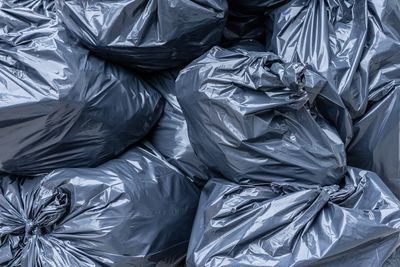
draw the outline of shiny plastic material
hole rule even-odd
[[[148,79],[153,85],[163,96],[166,100],[166,102],[163,115],[153,130],[149,138],[150,141],[154,146],[169,162],[180,170],[186,175],[199,185],[203,186],[209,179],[211,171],[197,157],[190,143],[188,135],[187,124],[180,106],[177,100],[175,90],[175,80],[179,72],[177,69],[176,71],[166,72],[155,75],[151,75],[152,77]]]
[[[348,149],[348,158],[351,165],[376,172],[394,193],[400,198],[400,71],[400,28],[400,2],[395,0],[385,1],[368,1],[369,27],[367,38],[369,45],[365,49],[359,68],[365,73],[369,95],[369,105],[364,116],[354,122],[354,137]]]
[[[0,0],[0,7],[19,8],[24,7],[22,8],[27,8],[33,11],[33,12],[42,14],[48,16],[55,16],[55,0]]]
[[[187,258],[187,267],[260,266],[293,267],[298,266],[317,267],[359,266],[380,267],[400,243],[400,203],[397,199],[383,183],[375,173],[349,167],[344,186],[335,185],[326,187],[308,186],[297,184],[276,183],[254,186],[234,184],[225,180],[211,179],[203,190],[192,233]]]
[[[322,118],[310,111],[309,107],[317,96],[324,84],[318,75],[305,69],[300,63],[282,63],[279,57],[271,53],[248,51],[241,48],[224,49],[215,47],[182,70],[176,81],[176,92],[188,125],[189,137],[197,156],[211,169],[234,181],[246,183],[251,182],[293,181],[326,185],[338,183],[343,177],[346,163],[344,146],[336,131]]]
[[[383,180],[392,191],[400,198],[400,83],[389,94],[375,103],[371,101],[371,106],[366,114],[354,124],[355,132],[355,136],[348,150],[349,164],[357,167],[361,166],[374,171],[381,175]]]
[[[227,5],[226,0],[176,0],[172,1],[158,0],[130,0],[126,1],[116,0],[103,1],[81,0],[57,0],[57,9],[60,17],[70,30],[87,46],[94,52],[111,61],[132,67],[150,70],[159,70],[171,68],[189,62],[206,51],[213,45],[218,43],[221,39],[227,15]]]
[[[273,51],[288,61],[308,64],[328,80],[331,87],[340,94],[353,119],[360,116],[366,111],[368,96],[368,89],[363,71],[358,69],[366,42],[368,20],[367,9],[367,0],[292,0],[287,4],[268,13],[266,24],[268,28],[266,38],[268,51]]]
[[[28,175],[48,172],[54,169],[64,167],[95,166],[120,153],[129,145],[145,136],[161,115],[163,107],[163,101],[160,95],[131,71],[107,63],[92,56],[65,32],[62,26],[56,21],[27,9],[9,8],[0,8],[0,172]]]
[[[20,179],[5,176],[0,182],[0,265],[29,267],[36,266],[77,266],[81,267],[120,266],[175,266],[185,257],[198,200],[200,194],[198,189],[174,167],[166,162],[158,152],[147,144],[130,150],[117,159],[112,160],[96,168],[61,169],[53,172],[42,179]]]

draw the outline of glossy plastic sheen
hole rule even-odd
[[[371,102],[371,106],[366,114],[359,120],[355,124],[355,136],[348,150],[349,159],[349,163],[354,166],[361,166],[374,171],[381,175],[383,180],[392,191],[400,198],[400,84],[391,91],[391,92],[375,103]]]
[[[206,183],[210,176],[211,171],[196,156],[188,137],[187,124],[180,106],[177,100],[175,90],[175,80],[178,74],[178,70],[160,73],[156,75],[151,75],[149,80],[152,84],[161,94],[166,100],[166,102],[163,115],[149,136],[149,140],[154,146],[168,161],[170,163],[179,169],[199,185],[203,185]]]
[[[380,267],[400,243],[400,203],[375,173],[349,167],[344,185],[323,187],[296,184],[276,183],[254,186],[234,184],[225,180],[211,179],[203,190],[191,237],[187,259],[187,266],[216,267],[231,266],[252,267],[256,266],[295,267],[320,267],[357,266]]]
[[[13,267],[66,266],[92,267],[109,266],[175,266],[185,257],[199,196],[199,190],[181,173],[166,161],[149,144],[133,148],[120,157],[95,168],[76,168],[56,170],[45,177],[31,180],[5,177],[0,181],[0,234],[1,238],[0,249],[0,265]]]
[[[36,13],[42,14],[48,16],[55,16],[55,0],[0,0],[0,7],[19,8],[24,7],[22,8],[27,8],[31,10]]]
[[[367,7],[367,0],[292,0],[287,4],[275,9],[269,13],[266,22],[267,28],[267,49],[276,53],[288,61],[308,64],[328,80],[331,87],[340,94],[353,119],[360,116],[366,111],[368,96],[367,85],[363,71],[358,68],[361,60],[366,40],[368,20]]]
[[[400,198],[400,71],[400,2],[392,0],[384,1],[368,1],[368,22],[369,27],[367,37],[368,46],[365,48],[360,67],[366,75],[368,86],[368,104],[367,112],[360,118],[354,122],[354,137],[348,149],[348,158],[351,165],[376,172],[394,193]]]
[[[311,183],[326,185],[337,183],[343,178],[346,163],[344,146],[336,131],[322,118],[309,109],[324,84],[318,75],[305,69],[303,65],[296,63],[282,63],[279,57],[271,53],[248,51],[241,48],[224,49],[215,47],[182,70],[176,81],[176,92],[188,125],[189,138],[198,157],[210,168],[231,180],[244,183],[284,181]]]
[[[226,0],[132,0],[125,1],[117,0],[100,1],[84,0],[57,0],[58,15],[71,31],[87,46],[96,53],[109,60],[132,67],[150,70],[158,70],[171,68],[189,62],[206,51],[213,45],[218,43],[221,39],[227,15],[227,5]]]
[[[95,166],[115,156],[131,144],[145,136],[161,115],[163,107],[163,101],[160,94],[155,91],[133,72],[105,62],[90,55],[88,50],[81,47],[76,40],[71,38],[57,21],[27,9],[14,8],[0,8],[0,172],[28,175],[48,172],[54,169],[64,167]]]

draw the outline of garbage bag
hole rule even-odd
[[[28,175],[48,172],[54,169],[64,167],[95,166],[120,153],[127,147],[145,136],[156,122],[162,113],[163,103],[162,96],[133,72],[114,65],[109,64],[90,55],[89,51],[79,46],[76,40],[72,39],[57,21],[24,8],[0,8],[0,172]]]
[[[274,183],[255,186],[236,184],[222,179],[211,179],[203,189],[191,237],[187,259],[187,266],[280,266],[284,267],[305,266],[309,267],[316,266],[359,266],[380,267],[400,243],[400,203],[375,173],[349,167],[344,184],[325,187],[313,186],[306,186],[296,183]]]
[[[298,63],[284,63],[276,55],[266,52],[248,51],[239,46],[231,49],[215,47],[181,71],[176,81],[176,93],[188,125],[189,139],[197,155],[210,169],[236,182],[247,183],[251,182],[294,181],[325,185],[334,184],[341,180],[345,171],[346,161],[343,143],[336,130],[310,108],[313,100],[324,85],[318,74],[309,71]]]
[[[173,70],[160,73],[149,78],[149,81],[166,100],[164,108],[164,113],[150,134],[149,139],[152,144],[167,160],[168,162],[176,167],[200,186],[204,186],[210,177],[211,172],[206,165],[201,162],[196,155],[190,143],[188,135],[187,124],[180,106],[176,98],[175,85],[175,80],[180,70]]]
[[[192,226],[200,193],[194,184],[174,167],[166,162],[148,143],[131,149],[120,157],[95,168],[70,168],[57,170],[42,178],[33,179],[5,177],[0,181],[0,234],[1,238],[0,249],[0,266],[78,266],[83,267],[104,266],[175,266],[183,259],[186,253]]]
[[[349,163],[355,166],[375,171],[380,175],[382,175],[382,179],[391,190],[400,198],[400,119],[400,79],[397,85],[384,97],[375,102],[371,102],[371,105],[368,111],[360,120],[356,121],[354,126],[355,130],[355,136],[348,149],[348,157]]]
[[[284,5],[276,8],[267,13],[266,25],[267,29],[267,50],[274,52],[288,61],[308,64],[316,71],[326,78],[333,90],[339,93],[353,119],[360,117],[366,111],[368,96],[367,86],[364,72],[358,68],[361,60],[366,42],[368,23],[367,0],[293,0]]]
[[[367,38],[368,45],[364,50],[364,54],[359,67],[366,73],[368,94],[368,105],[366,113],[360,118],[354,121],[354,137],[348,149],[348,157],[350,165],[376,172],[393,192],[400,198],[400,90],[400,76],[399,72],[400,64],[400,30],[398,26],[400,22],[400,3],[396,1],[368,1],[369,26]]]
[[[131,0],[127,1],[115,0],[110,1],[72,0],[58,0],[57,7],[59,16],[69,29],[87,46],[95,53],[111,61],[131,67],[149,70],[159,70],[172,68],[190,61],[205,52],[212,46],[220,41],[224,28],[227,15],[227,0],[178,0],[174,1],[154,0]]]

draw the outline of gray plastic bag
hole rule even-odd
[[[348,149],[348,153],[349,163],[358,167],[363,167],[369,170],[373,170],[383,177],[381,178],[391,190],[400,198],[400,106],[400,79],[397,85],[384,97],[379,99],[375,102],[371,101],[371,105],[368,111],[360,120],[356,121],[354,126],[355,130],[355,136]]]
[[[180,106],[176,97],[175,88],[175,80],[179,72],[178,70],[174,70],[153,75],[148,79],[166,100],[166,102],[163,115],[158,122],[149,136],[149,140],[160,153],[173,165],[183,172],[187,176],[191,178],[197,185],[203,186],[208,180],[210,178],[211,172],[197,157],[190,143],[188,135],[187,124]]]
[[[231,49],[215,47],[182,70],[176,81],[176,93],[187,121],[190,141],[197,155],[210,169],[236,182],[253,183],[279,181],[293,181],[323,185],[336,184],[343,178],[346,163],[344,145],[335,129],[311,109],[313,101],[324,86],[323,80],[316,74],[305,69],[303,65],[296,63],[284,63],[273,53],[248,51],[239,46]]]
[[[119,266],[175,266],[184,259],[200,193],[194,184],[175,168],[166,162],[159,153],[154,150],[152,146],[147,143],[141,146],[133,148],[118,158],[110,161],[96,168],[75,168],[57,170],[42,178],[30,179],[11,177],[3,177],[0,182],[0,266],[8,266],[37,267],[42,266],[77,266],[82,267]]]
[[[71,38],[58,21],[24,8],[9,8],[1,7],[0,13],[0,172],[28,175],[48,172],[54,169],[63,167],[94,166],[117,155],[130,145],[144,137],[160,117],[163,107],[163,101],[160,94],[133,72],[105,62],[90,55],[88,50],[81,47],[76,40]]]
[[[348,149],[349,163],[353,166],[370,170],[376,172],[394,193],[400,198],[400,75],[399,71],[400,65],[400,19],[400,1],[368,1],[368,11],[369,17],[367,40],[368,46],[364,48],[364,53],[359,67],[366,75],[368,87],[368,103],[367,112],[360,118],[354,122],[354,137]]]
[[[299,61],[310,65],[323,76],[327,78],[332,89],[339,93],[356,124],[376,101],[375,91],[381,91],[382,87],[393,79],[399,79],[396,72],[397,66],[400,35],[400,3],[396,0],[305,0],[294,0],[285,5],[268,12],[266,22],[268,35],[266,40],[268,48],[289,61]],[[343,110],[325,109],[323,104],[320,113],[324,112],[324,117],[330,116],[338,130],[342,122],[346,121],[347,116]],[[359,164],[363,155],[359,154],[352,156],[351,164],[355,164],[359,167],[377,171],[384,181],[388,180],[387,174],[382,172],[380,167],[370,167],[373,163]],[[354,126],[358,136],[356,139],[360,139],[359,126]],[[346,133],[347,139],[343,141],[348,145],[351,135]],[[390,151],[391,156],[398,152],[396,148]],[[342,115],[341,119],[334,115],[332,111]],[[376,148],[365,148],[364,154],[369,154],[368,150]],[[378,142],[383,137],[379,135],[374,142]],[[377,159],[379,166],[385,160]],[[342,138],[345,129],[340,129]],[[379,128],[379,122],[376,122],[376,128]],[[356,161],[354,157],[361,157]],[[364,144],[370,141],[364,140]],[[353,149],[349,149],[351,154]]]
[[[325,187],[307,186],[295,183],[273,183],[254,186],[236,184],[222,179],[211,179],[203,190],[191,237],[187,259],[187,267],[200,266],[238,266],[315,267],[359,266],[380,267],[400,243],[400,203],[397,199],[383,183],[376,174],[359,169],[349,167],[344,184]]]
[[[80,0],[58,0],[57,7],[59,16],[69,29],[87,46],[95,53],[111,61],[131,67],[149,70],[159,70],[171,68],[189,62],[206,51],[212,46],[218,43],[221,39],[227,15],[227,0],[177,0],[173,1],[157,0],[130,0],[126,1],[116,0],[102,1]]]
[[[292,0],[287,4],[272,10],[268,13],[266,22],[267,30],[267,49],[274,52],[289,62],[300,62],[310,65],[313,69],[327,79],[332,89],[339,93],[353,119],[359,117],[366,111],[368,95],[364,72],[358,69],[366,41],[368,23],[367,0]]]

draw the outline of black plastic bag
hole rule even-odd
[[[145,136],[161,115],[163,107],[163,101],[160,94],[132,72],[117,66],[109,64],[90,55],[88,51],[78,45],[76,41],[69,36],[58,22],[27,9],[9,8],[0,8],[0,172],[28,175],[48,172],[54,169],[64,167],[95,166],[120,153],[128,146]]]
[[[149,140],[154,146],[168,161],[170,163],[176,167],[200,186],[204,185],[209,179],[211,172],[197,157],[190,143],[188,135],[187,124],[180,106],[177,100],[175,90],[175,80],[178,74],[178,70],[167,72],[165,72],[149,77],[149,82],[162,94],[166,101],[163,114],[150,135]]]
[[[130,150],[120,157],[95,168],[76,168],[56,170],[43,178],[31,180],[5,176],[0,182],[0,265],[32,267],[39,266],[78,266],[82,267],[105,266],[175,266],[185,257],[200,192],[194,184],[175,168],[169,164],[148,143]]]
[[[197,155],[209,168],[234,181],[246,183],[251,182],[293,181],[326,185],[338,183],[343,177],[346,163],[344,146],[335,129],[322,118],[310,110],[313,101],[324,86],[323,80],[316,74],[305,69],[303,65],[296,63],[283,63],[276,55],[266,52],[246,51],[239,46],[229,50],[215,47],[181,71],[176,81],[176,92],[188,125],[189,138]]]
[[[400,75],[399,71],[400,65],[400,26],[400,3],[396,1],[368,1],[368,25],[367,44],[359,68],[365,72],[368,85],[368,98],[369,104],[365,115],[354,122],[354,137],[348,149],[349,163],[354,166],[376,172],[394,193],[400,198]]]
[[[60,17],[69,29],[87,46],[97,54],[111,61],[133,67],[148,70],[159,70],[171,68],[189,62],[206,51],[221,39],[227,15],[227,5],[226,0],[177,0],[173,1],[155,0],[130,0],[126,1],[116,0],[109,1],[69,0],[59,0],[56,5]]]
[[[380,267],[400,243],[400,203],[375,173],[349,167],[344,185],[323,187],[296,184],[276,183],[255,186],[241,185],[218,179],[211,179],[203,190],[191,237],[186,265],[191,266],[271,266],[290,267],[299,266],[316,267],[357,266]]]
[[[397,66],[400,35],[400,3],[396,0],[362,0],[358,1],[350,0],[325,0],[321,1],[309,0],[305,1],[295,0],[288,4],[271,12],[266,23],[270,34],[267,38],[268,48],[289,60],[299,61],[309,64],[329,80],[331,87],[339,93],[353,117],[357,123],[376,101],[376,91],[388,91],[381,88],[394,79],[399,79],[396,72]],[[387,177],[379,167],[370,169],[372,163],[360,164],[361,159],[356,160],[353,158],[364,155],[354,155],[350,161],[352,165],[357,161],[357,166],[377,171],[384,181],[392,179]],[[360,136],[360,125],[355,125],[355,130]],[[331,112],[324,112],[329,115],[331,120],[336,117]],[[342,119],[338,119],[334,126],[338,128]],[[380,142],[381,136],[377,136],[376,140],[371,142]],[[392,149],[391,155],[397,153],[397,149]],[[365,148],[365,153],[369,153],[368,150],[376,148]],[[380,127],[376,121],[376,128]],[[354,148],[350,148],[350,155]],[[376,161],[383,162],[383,158]],[[370,141],[364,140],[364,144]],[[323,107],[320,111],[325,111]]]
[[[267,48],[290,62],[301,62],[309,65],[328,80],[330,85],[341,97],[353,119],[359,117],[366,111],[368,95],[365,72],[358,69],[366,41],[368,21],[367,6],[367,0],[292,0],[287,4],[274,9],[268,13],[266,22],[267,30]]]
[[[355,136],[348,149],[348,153],[349,163],[355,166],[374,171],[383,177],[381,178],[391,190],[400,198],[400,119],[400,79],[397,85],[384,97],[375,102],[371,102],[371,105],[367,113],[359,120],[354,124],[355,132]]]

